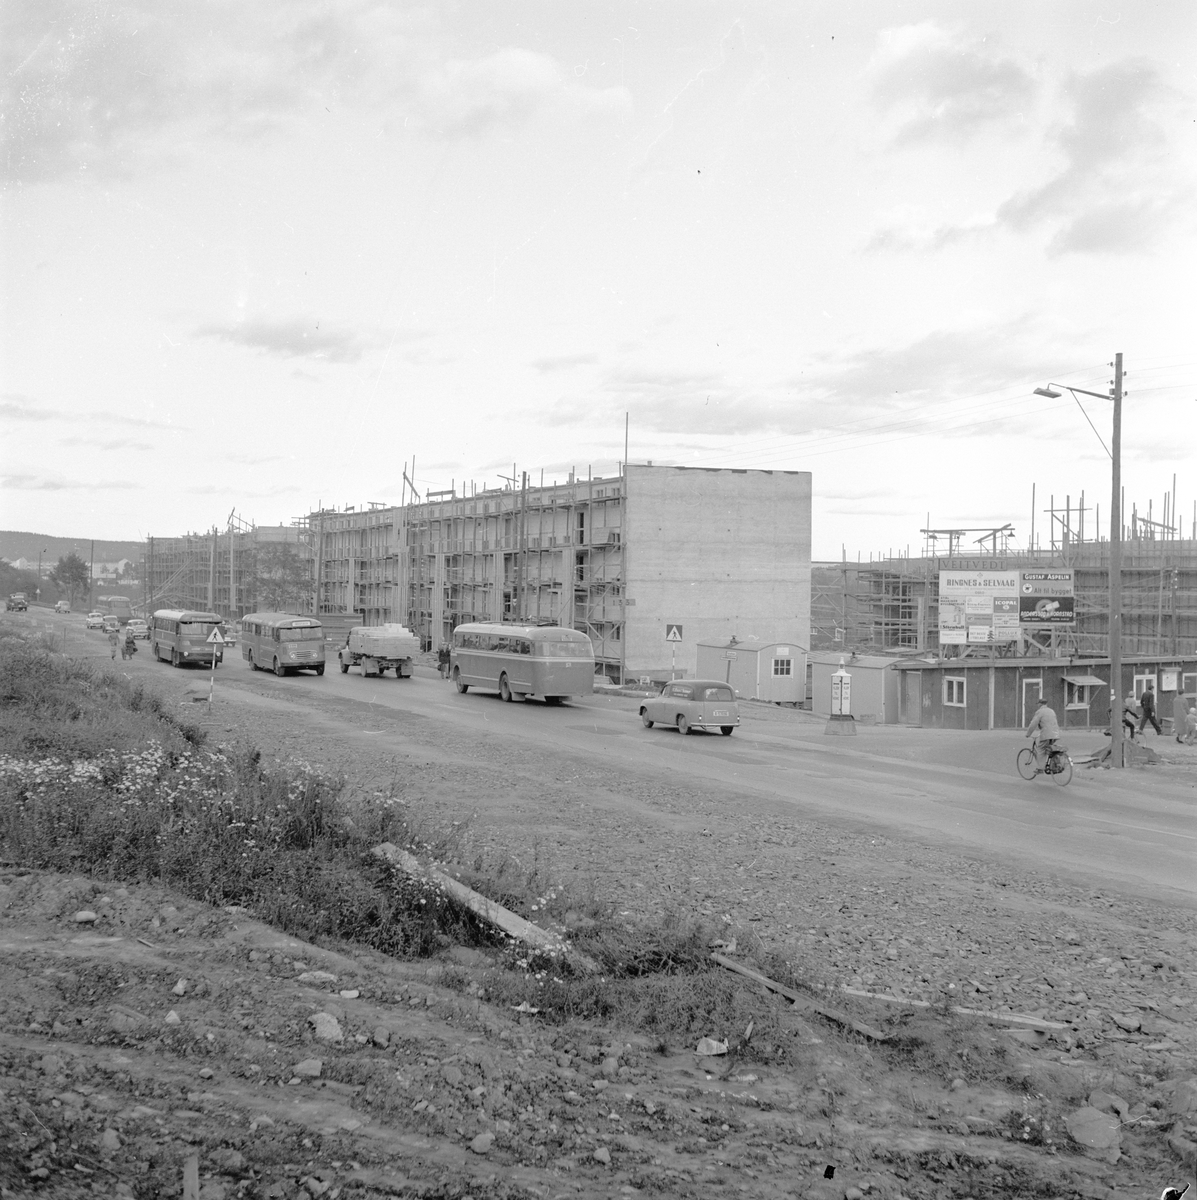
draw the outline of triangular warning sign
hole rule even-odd
[[[213,644],[224,645],[226,640],[217,626],[206,639],[207,643]]]
[[[682,640],[682,626],[679,624],[667,624],[666,629],[666,641],[679,642]]]

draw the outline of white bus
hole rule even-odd
[[[211,612],[180,610],[157,610],[150,621],[150,641],[155,661],[168,659],[172,666],[178,667],[191,663],[199,663],[211,668],[214,654],[216,663],[222,662],[221,646],[206,641],[213,630],[221,625],[221,616]]]
[[[324,631],[321,623],[317,618],[277,612],[256,612],[242,617],[240,638],[242,657],[250,662],[253,669],[273,670],[280,677],[308,668],[321,677],[325,670],[325,652]]]
[[[567,697],[593,694],[595,662],[592,644],[587,634],[565,627],[477,623],[466,623],[454,628],[451,650],[450,673],[458,691],[464,693],[471,687],[497,690],[505,702],[530,695],[542,697],[548,704],[559,704]]]

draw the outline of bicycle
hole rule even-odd
[[[1065,786],[1071,781],[1073,773],[1072,761],[1065,748],[1058,741],[1053,741],[1048,749],[1046,761],[1041,765],[1033,748],[1025,747],[1017,751],[1016,762],[1018,772],[1023,779],[1032,780],[1039,774],[1049,775],[1057,785]]]

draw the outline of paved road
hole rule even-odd
[[[1189,903],[1197,901],[1197,749],[1162,740],[1159,745],[1188,758],[1185,765],[1117,772],[1080,769],[1065,789],[1043,778],[1027,783],[1014,773],[1014,753],[1022,743],[1016,731],[972,733],[862,727],[856,738],[828,738],[810,715],[753,704],[743,705],[744,725],[730,738],[641,727],[633,697],[595,695],[554,709],[537,702],[505,704],[489,692],[461,695],[425,667],[409,680],[362,678],[356,669],[342,675],[334,662],[323,677],[306,674],[281,679],[251,669],[235,649],[216,674],[216,687],[231,686],[281,702],[302,692],[312,699],[324,695],[434,718],[462,731],[526,740],[531,753],[542,754],[547,744],[572,755],[633,770],[640,779],[683,780],[806,816],[850,822],[993,859],[1081,874],[1099,886]],[[1102,743],[1100,736],[1068,734],[1074,752]],[[73,627],[69,637],[81,636],[81,617],[48,619]],[[168,672],[139,654],[137,670]]]

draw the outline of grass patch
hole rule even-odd
[[[107,668],[67,657],[0,624],[0,858],[29,867],[87,874],[123,882],[157,881],[214,906],[243,905],[259,918],[300,938],[359,943],[397,957],[429,956],[453,943],[505,947],[504,968],[486,974],[486,995],[494,1004],[532,1005],[551,1023],[596,1019],[647,1032],[663,1047],[689,1045],[705,1035],[725,1040],[738,1058],[787,1062],[793,1045],[785,1003],[710,962],[709,947],[715,931],[677,911],[628,925],[590,891],[551,886],[552,865],[535,844],[526,860],[467,853],[468,824],[428,828],[397,783],[383,793],[349,796],[344,780],[303,762],[268,763],[253,745],[211,746],[201,729],[177,720],[154,693]],[[512,944],[445,894],[372,856],[371,849],[384,840],[402,847],[532,921],[570,931],[573,945],[599,965],[597,973],[574,973],[568,965]],[[783,982],[810,985],[783,962],[761,961],[762,970]]]

